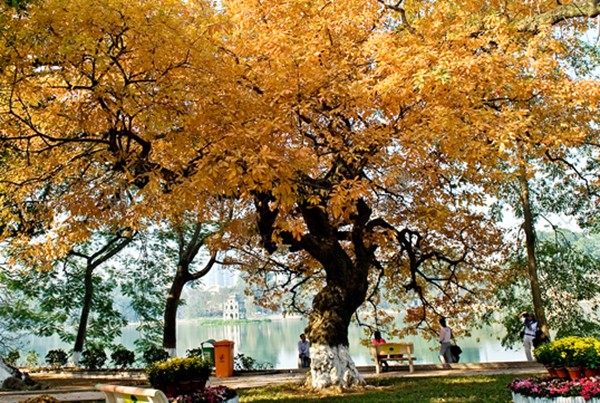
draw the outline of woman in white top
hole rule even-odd
[[[446,319],[442,317],[439,320],[441,327],[439,335],[439,341],[441,345],[439,353],[442,364],[444,369],[450,369],[451,367],[449,364],[453,362],[450,348],[453,337],[452,331],[450,327],[446,323]]]

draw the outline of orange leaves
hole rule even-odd
[[[355,212],[354,208],[358,199],[368,197],[368,184],[356,178],[342,181],[332,187],[332,190],[329,196],[329,209],[330,207],[334,219],[342,219],[345,221],[349,220],[351,214]]]

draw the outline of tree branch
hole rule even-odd
[[[541,27],[555,25],[561,22],[569,19],[585,17],[589,18],[593,18],[600,15],[600,0],[582,0],[584,1],[575,2],[568,4],[563,4],[547,12],[517,22],[516,27],[519,31],[537,33]]]

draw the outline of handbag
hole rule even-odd
[[[462,351],[461,347],[456,344],[454,344],[450,346],[450,352],[452,356],[453,360],[453,362],[458,363],[460,359],[460,355],[462,352]]]

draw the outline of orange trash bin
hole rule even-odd
[[[227,340],[213,342],[215,357],[215,371],[216,377],[229,377],[233,376],[234,360],[233,352],[234,350],[234,342]]]

